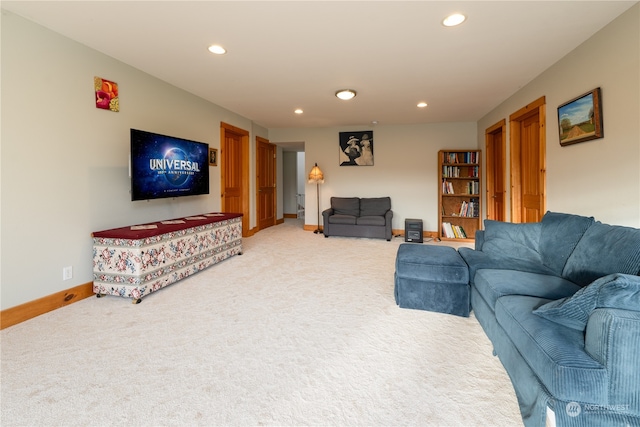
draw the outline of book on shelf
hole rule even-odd
[[[460,208],[458,214],[460,217],[464,217],[475,218],[479,217],[479,204],[477,198],[471,198],[470,201],[461,201]]]
[[[477,181],[471,181],[467,183],[467,187],[466,189],[468,194],[474,195],[479,193],[479,182]]]
[[[455,178],[478,178],[479,174],[479,170],[478,166],[442,166],[442,176],[446,178],[446,177]]]
[[[443,163],[452,164],[460,163],[471,164],[478,162],[478,152],[474,151],[467,152],[445,152],[444,154]]]
[[[471,206],[472,204],[473,217],[479,217],[480,215],[479,203],[479,199],[477,198],[471,198],[470,201]]]
[[[459,167],[449,166],[444,166],[442,171],[443,177],[447,177],[452,178],[458,177],[460,173]]]
[[[454,194],[454,189],[452,183],[448,181],[444,180],[442,183],[442,190],[443,194]]]
[[[442,233],[445,238],[454,238],[453,230],[451,224],[448,222],[442,222]]]
[[[467,238],[467,235],[463,227],[447,222],[442,222],[442,233],[445,238]]]
[[[464,217],[468,216],[470,204],[467,202],[462,200],[459,212],[459,216]]]

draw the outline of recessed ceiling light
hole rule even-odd
[[[297,109],[293,111],[295,112],[293,113],[298,114],[303,114],[303,110],[301,109]]]
[[[464,22],[466,18],[464,15],[457,13],[450,15],[443,20],[442,24],[447,27],[451,27],[459,25]]]
[[[416,105],[418,106],[416,107],[423,108],[427,107],[427,103],[425,102],[420,102]]]
[[[355,90],[347,89],[343,89],[345,90],[340,90],[335,93],[335,96],[343,100],[349,100],[355,97],[356,96],[356,92]]]
[[[225,50],[222,46],[216,45],[212,45],[208,47],[208,50],[212,53],[216,54],[221,55],[226,53],[226,48]]]

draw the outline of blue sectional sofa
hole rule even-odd
[[[475,316],[492,342],[495,352],[509,374],[517,396],[524,424],[529,427],[556,426],[640,426],[640,229],[603,224],[589,217],[547,212],[540,223],[513,224],[486,220],[484,229],[476,234],[475,249],[461,247],[458,252],[468,264],[471,287],[471,302]]]

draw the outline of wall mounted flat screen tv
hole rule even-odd
[[[130,149],[131,185],[131,201],[209,194],[209,183],[208,144],[139,130],[131,129]]]

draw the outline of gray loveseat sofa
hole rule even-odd
[[[392,221],[393,215],[390,197],[369,198],[347,197],[330,197],[331,207],[323,211],[323,232],[325,237],[336,236],[378,238],[383,238],[390,242],[392,235]]]
[[[485,220],[485,229],[476,234],[475,249],[462,248],[458,251],[468,265],[473,311],[492,343],[514,386],[525,426],[540,427],[547,425],[568,426],[640,426],[640,229],[603,224],[591,218],[567,214],[547,212],[540,223],[514,224]]]

